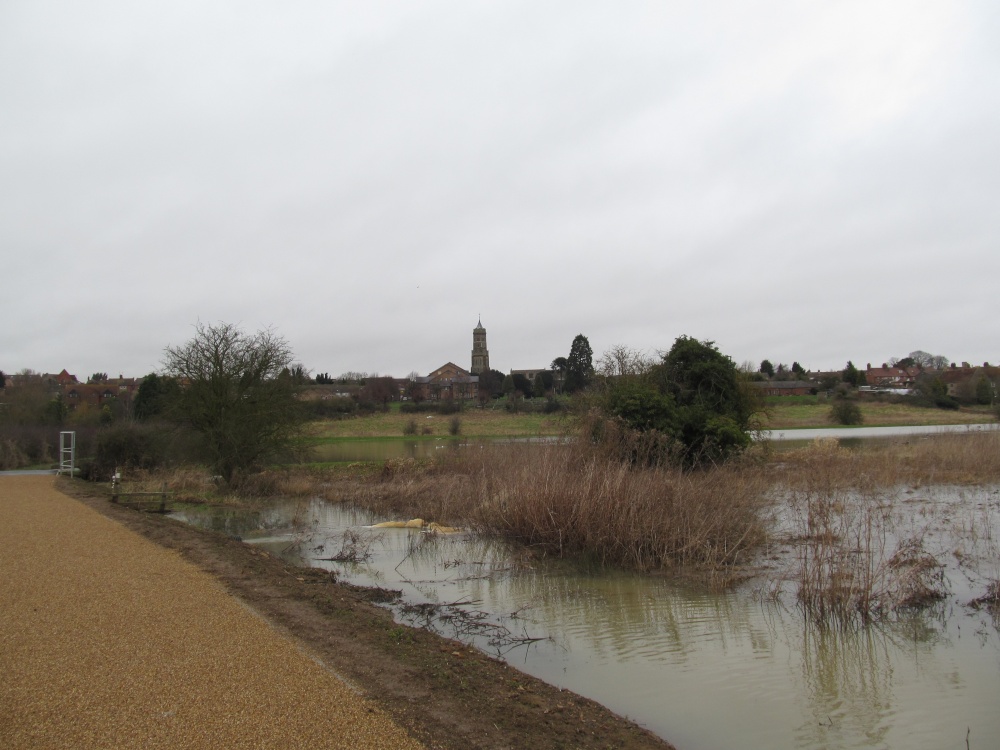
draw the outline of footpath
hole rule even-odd
[[[0,476],[0,748],[400,748],[421,747],[378,708],[221,588],[217,582],[172,551],[151,542],[57,491],[54,476]]]

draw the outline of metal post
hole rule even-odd
[[[75,439],[76,435],[75,431],[60,431],[60,459],[59,474],[68,473],[71,477],[74,476],[75,466]]]

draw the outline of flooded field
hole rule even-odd
[[[944,596],[925,609],[901,610],[872,624],[822,627],[805,617],[795,598],[794,570],[802,561],[792,538],[800,520],[794,507],[780,509],[786,533],[761,556],[766,572],[723,594],[701,585],[682,585],[665,577],[581,569],[559,561],[536,559],[517,550],[467,534],[430,534],[414,529],[370,529],[381,517],[321,500],[280,502],[266,510],[191,509],[179,514],[186,521],[243,538],[294,563],[334,569],[348,582],[402,591],[402,599],[393,607],[399,620],[469,642],[531,674],[594,699],[660,734],[683,750],[702,748],[903,748],[992,747],[1000,733],[997,697],[1000,693],[1000,623],[986,610],[968,606],[1000,572],[1000,488],[908,487],[895,491],[884,541],[888,549],[900,540],[919,537],[922,547],[943,565],[934,571]]]

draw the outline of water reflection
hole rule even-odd
[[[456,619],[436,623],[445,635],[463,637],[487,651],[498,653],[526,672],[592,698],[652,729],[683,749],[739,747],[800,748],[943,747],[961,745],[969,726],[971,747],[984,747],[988,737],[1000,736],[995,697],[1000,691],[1000,646],[987,614],[968,611],[952,598],[933,609],[870,628],[822,630],[807,624],[790,600],[763,603],[750,587],[720,594],[660,577],[582,569],[561,562],[532,559],[502,544],[465,535],[430,535],[410,530],[363,528],[378,520],[368,513],[317,500],[242,514],[234,511],[191,511],[187,520],[252,540],[296,563],[335,569],[349,581],[401,590],[407,604],[458,604],[479,622],[539,640],[508,649],[495,645],[490,628],[471,633]],[[343,564],[328,560],[340,549],[345,528],[369,540],[371,557],[363,563]]]

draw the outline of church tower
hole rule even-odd
[[[473,343],[470,372],[475,375],[490,371],[489,356],[486,339],[486,329],[481,325],[481,317],[473,333]]]

